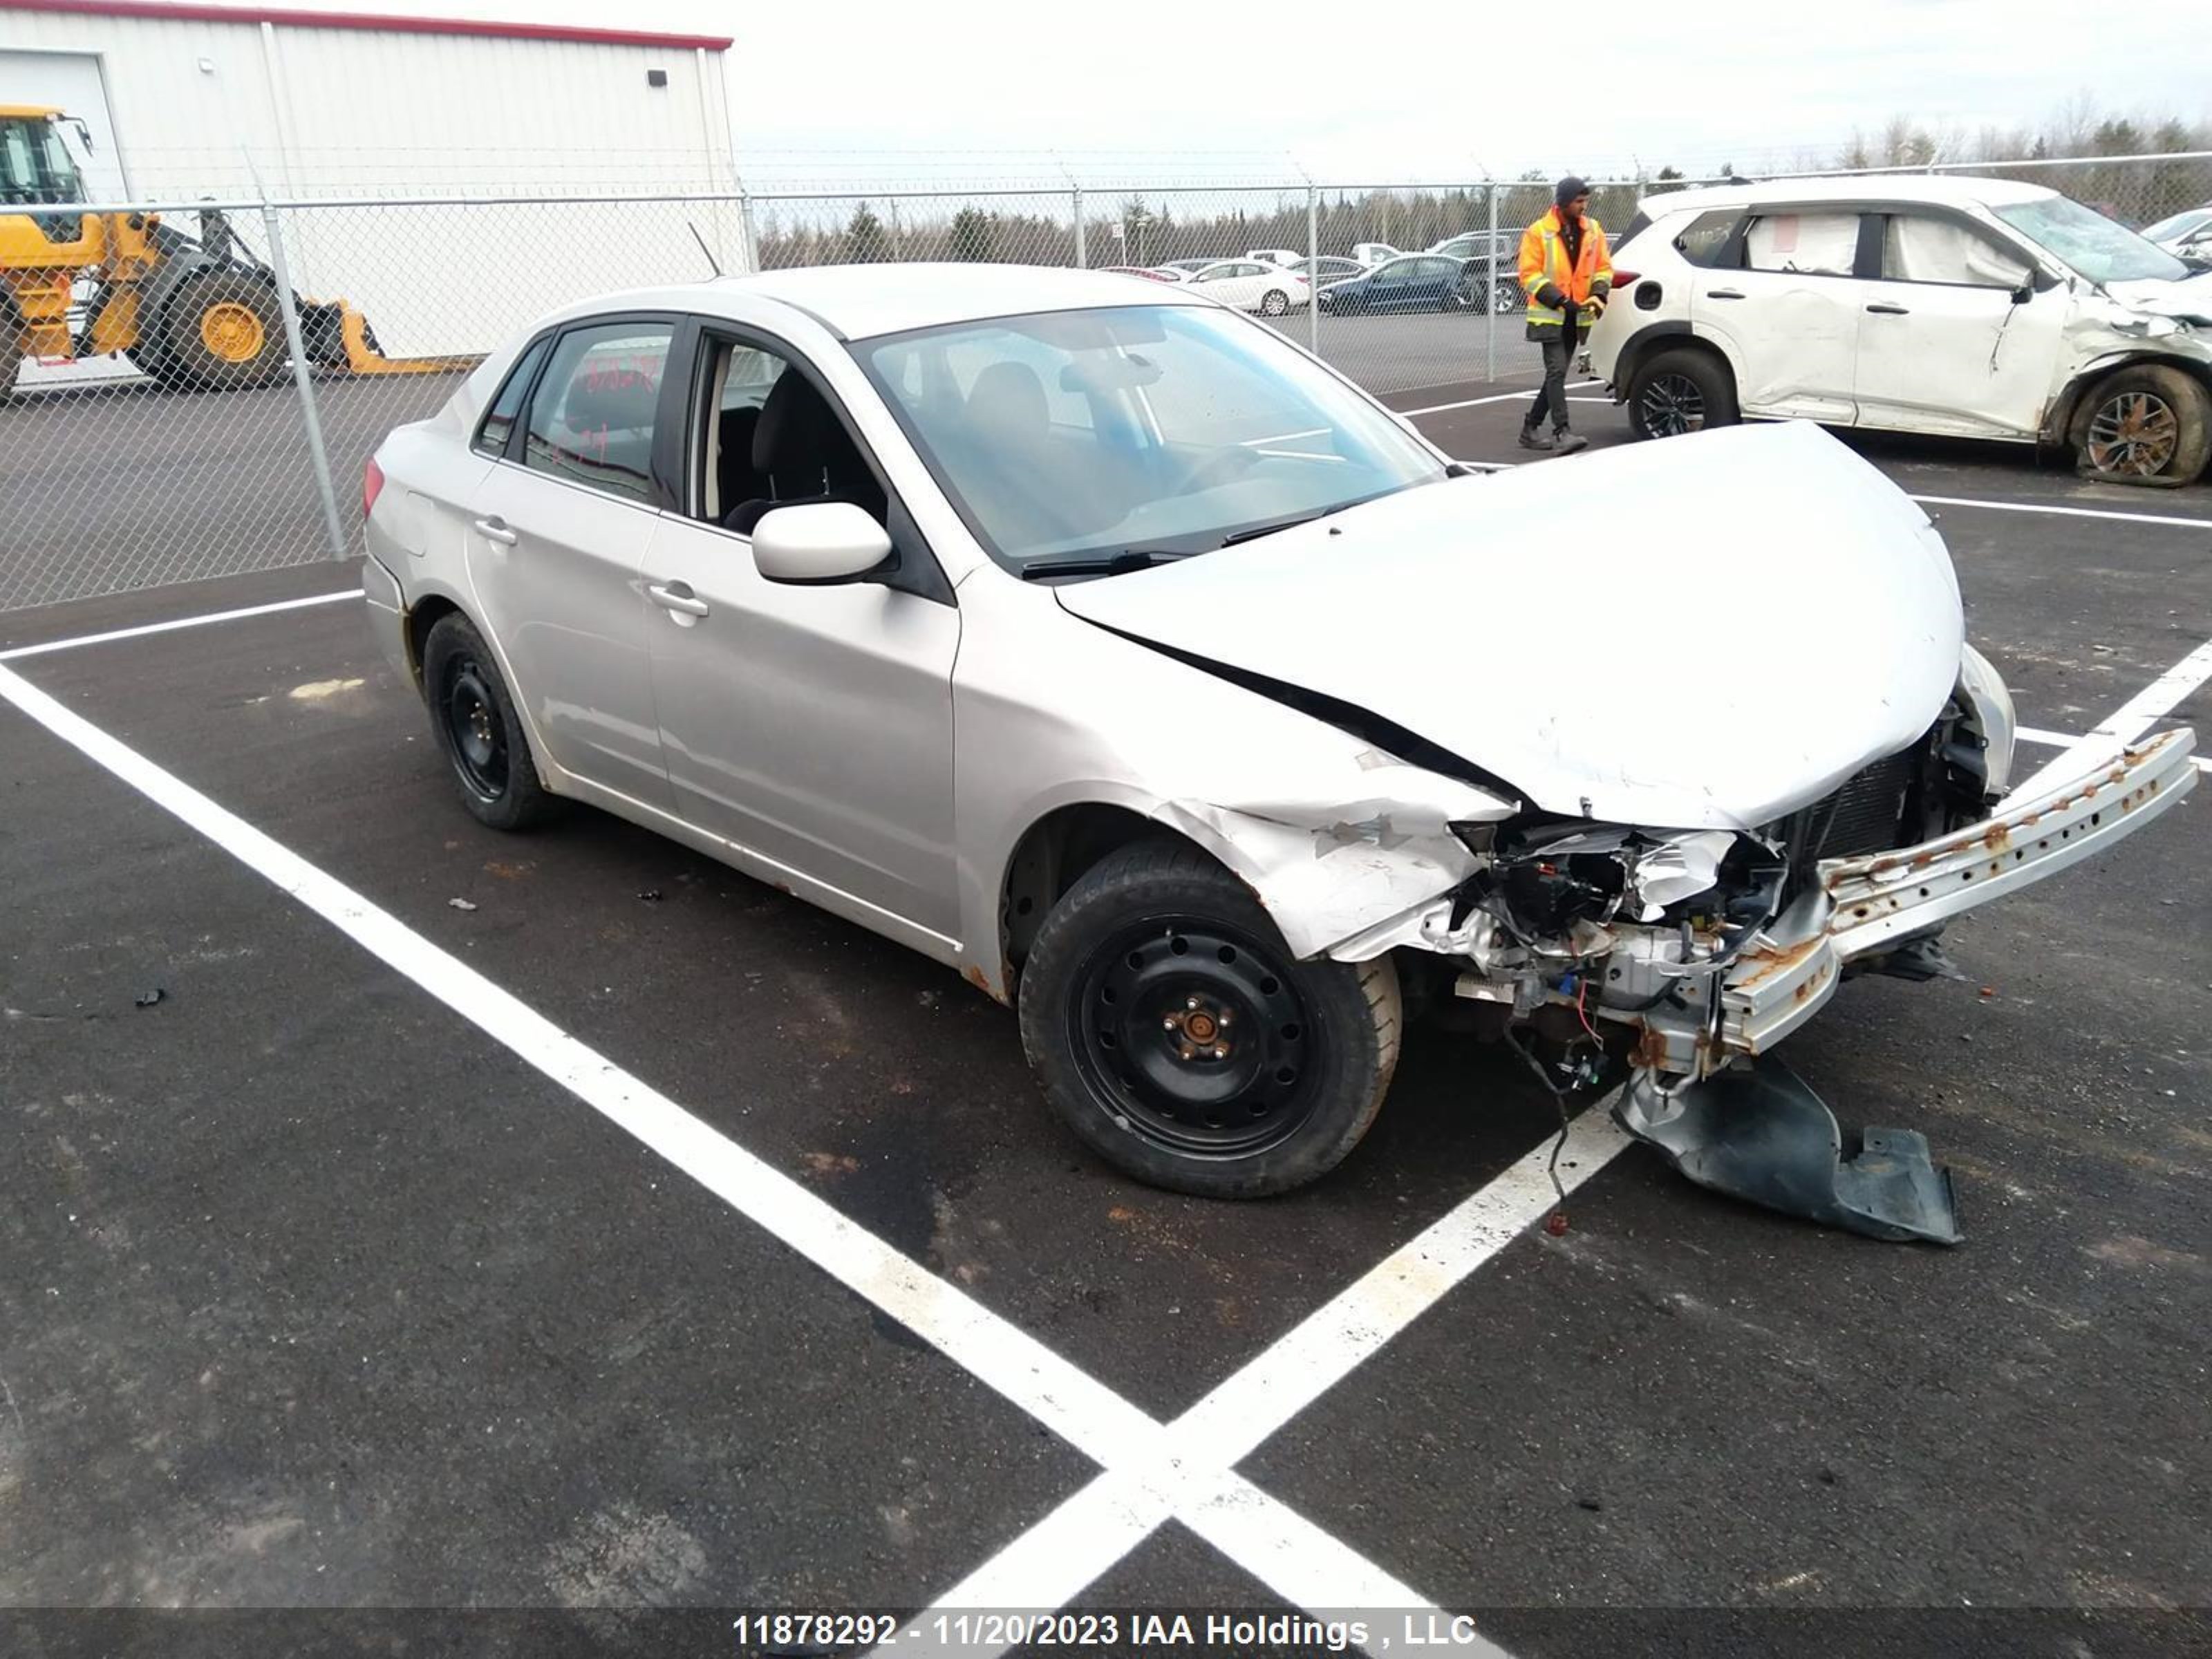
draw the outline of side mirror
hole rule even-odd
[[[763,577],[772,581],[799,585],[826,585],[854,581],[874,573],[894,557],[893,545],[884,527],[861,508],[848,502],[811,502],[776,507],[761,517],[752,534],[754,563]]]
[[[2012,304],[2017,306],[2027,304],[2033,299],[2035,290],[2032,284],[2023,283],[2011,290],[2010,297]]]

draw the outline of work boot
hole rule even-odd
[[[1535,451],[1550,452],[1557,447],[1554,439],[1541,433],[1535,424],[1524,424],[1520,430],[1518,441],[1521,447]]]
[[[1565,426],[1554,428],[1552,442],[1547,447],[1563,455],[1577,453],[1588,447],[1588,440],[1572,432]]]

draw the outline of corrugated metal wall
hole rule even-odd
[[[129,189],[139,199],[291,197],[734,190],[720,54],[689,48],[8,10],[0,14],[0,46],[97,54]],[[685,224],[693,220],[730,269],[743,243],[734,210],[605,206],[555,209],[330,210],[299,216],[288,241],[295,285],[313,297],[353,299],[392,354],[438,354],[488,349],[544,307],[613,287],[706,275],[705,260]],[[665,87],[649,86],[648,70],[665,71]],[[240,227],[258,249],[261,228]]]

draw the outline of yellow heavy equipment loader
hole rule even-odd
[[[82,174],[64,134],[70,132],[90,151],[84,123],[53,108],[0,105],[0,398],[14,392],[22,360],[64,361],[119,352],[152,378],[173,387],[192,390],[260,386],[283,376],[289,362],[276,275],[242,243],[219,210],[199,210],[198,238],[172,228],[152,213],[41,213],[37,209],[86,202]],[[383,356],[362,313],[343,300],[322,304],[295,295],[304,351],[312,366],[362,374],[433,373],[468,366],[474,358],[390,359]]]

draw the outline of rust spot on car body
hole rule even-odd
[[[1821,945],[1823,936],[1817,935],[1786,948],[1764,944],[1746,952],[1738,959],[1743,963],[1758,964],[1755,970],[1737,982],[1737,988],[1747,989],[1802,962]]]

